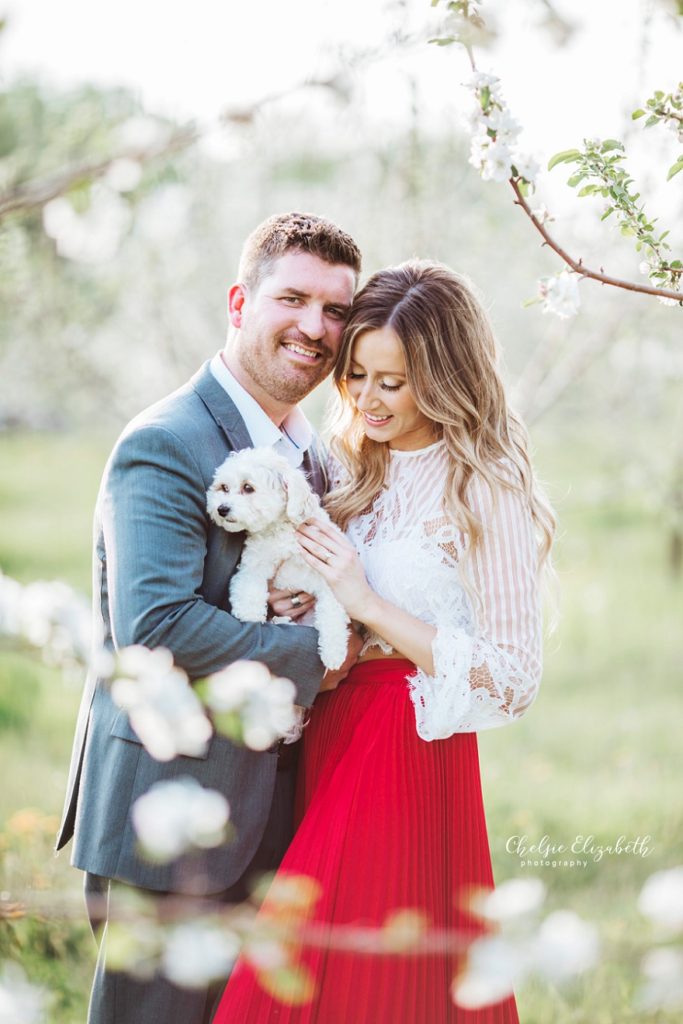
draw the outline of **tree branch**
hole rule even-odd
[[[199,136],[199,131],[193,128],[175,131],[170,138],[155,146],[144,148],[126,148],[101,161],[84,163],[64,169],[49,177],[28,182],[0,195],[0,220],[11,213],[42,207],[53,199],[63,194],[80,182],[94,180],[102,177],[117,160],[130,159],[142,163],[172,154],[186,148],[195,142]]]
[[[164,142],[145,148],[126,148],[101,161],[87,162],[64,169],[48,177],[27,182],[0,195],[0,221],[9,214],[42,207],[48,202],[67,192],[79,182],[96,180],[102,177],[116,160],[129,159],[142,163],[168,156],[187,148],[197,141],[206,130],[207,126],[177,129]],[[308,79],[282,90],[269,94],[242,108],[228,108],[219,115],[218,122],[223,125],[250,123],[264,104],[271,103],[304,89],[323,88],[339,94],[343,92],[342,76],[338,75],[323,79]]]
[[[581,260],[576,260],[552,238],[544,225],[533,213],[521,191],[518,180],[510,177],[509,182],[516,196],[515,204],[520,206],[543,238],[545,243],[574,271],[581,276],[589,278],[611,286],[620,288],[634,292],[673,299],[683,305],[683,293],[675,291],[632,282],[606,275],[601,271],[595,271],[585,266]]]

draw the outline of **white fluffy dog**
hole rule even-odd
[[[347,652],[349,618],[324,579],[303,559],[296,537],[296,527],[309,518],[329,519],[302,473],[269,447],[240,450],[227,458],[217,469],[207,496],[207,509],[212,520],[227,532],[247,532],[240,565],[229,584],[232,613],[243,622],[266,622],[268,587],[270,579],[276,588],[307,592],[315,596],[314,623],[319,632],[319,651],[321,659],[327,668],[336,669],[343,663]]]

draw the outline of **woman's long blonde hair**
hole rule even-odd
[[[367,438],[362,417],[351,400],[346,385],[354,343],[363,333],[388,327],[393,330],[403,349],[408,386],[420,411],[435,424],[435,436],[444,438],[450,459],[444,499],[445,509],[466,536],[468,557],[482,541],[482,525],[467,503],[467,486],[475,473],[486,481],[494,496],[499,487],[516,490],[525,496],[537,531],[540,567],[550,552],[555,528],[554,514],[534,477],[528,451],[528,435],[520,418],[509,408],[498,367],[498,350],[489,319],[468,282],[442,263],[414,259],[374,274],[355,298],[334,373],[337,396],[330,420],[332,450],[349,474],[349,479],[329,494],[324,505],[337,524],[343,529],[352,517],[367,510],[384,485],[389,459],[388,445]]]

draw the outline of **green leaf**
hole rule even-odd
[[[570,187],[574,187],[586,178],[586,172],[581,171],[571,176],[568,180],[567,183]]]
[[[632,120],[636,120],[641,117],[646,115],[646,111],[640,108],[632,112]]]
[[[582,155],[578,149],[572,149],[559,152],[551,158],[548,164],[548,170],[552,170],[557,165],[564,162],[572,162],[581,157]]]
[[[610,206],[606,210],[601,217],[601,221],[603,221],[613,213],[614,213],[614,207]]]
[[[578,196],[581,197],[594,194],[596,191],[600,191],[600,187],[595,185],[590,184],[585,186],[578,192]]]
[[[449,36],[447,37],[437,37],[429,39],[428,43],[436,45],[442,47],[448,46],[453,44],[459,42],[459,38],[456,36]]]
[[[683,159],[679,159],[678,161],[671,166],[668,172],[666,181],[670,180],[683,169]]]
[[[608,139],[603,141],[600,148],[602,153],[606,153],[615,150],[622,150],[623,152],[624,146],[620,141],[616,139]]]

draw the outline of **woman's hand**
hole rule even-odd
[[[364,571],[356,550],[348,539],[337,527],[320,520],[311,520],[298,527],[297,537],[303,556],[308,563],[320,573],[351,618],[361,623],[365,622],[376,596],[367,582]]]
[[[281,590],[270,587],[268,597],[268,603],[270,611],[269,617],[274,616],[289,617],[293,622],[301,618],[315,605],[315,598],[311,595],[304,591]]]

